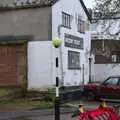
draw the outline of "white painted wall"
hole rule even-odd
[[[88,82],[89,70],[88,60],[90,48],[90,33],[89,31],[85,31],[85,34],[80,34],[82,33],[77,32],[76,15],[78,15],[79,14],[83,20],[88,21],[87,18],[86,14],[83,9],[81,5],[79,0],[61,0],[55,4],[52,8],[52,37],[54,40],[54,37],[58,37],[63,40],[62,46],[62,55],[63,65],[64,81],[63,81],[65,86],[70,86],[79,85],[81,84],[83,79],[82,76],[83,72],[82,65],[83,64],[85,65],[85,69],[84,74],[85,74],[84,78],[86,82]],[[76,36],[81,37],[84,39],[84,50],[75,49],[66,47],[64,45],[64,35],[65,33]],[[67,59],[68,55],[68,50],[70,50],[80,52],[80,58],[81,70],[69,70],[68,67]],[[62,12],[65,12],[73,16],[71,17],[73,18],[71,22],[72,22],[71,29],[68,29],[61,27],[60,32],[61,33],[59,37],[58,34],[58,26],[62,24]],[[53,67],[53,77],[55,81],[55,67]],[[62,82],[61,71],[60,73],[60,79]],[[60,69],[59,70],[60,72]]]
[[[94,23],[91,25],[92,27],[91,26],[92,30],[91,28],[92,39],[95,40],[120,40],[120,33],[116,35],[115,35],[120,29],[120,19],[108,19],[106,20],[99,20],[98,22]],[[116,63],[117,64],[94,64],[94,60],[92,66],[92,80],[97,81],[101,81],[101,82],[107,78],[108,77],[112,75],[120,75],[120,64]]]
[[[93,80],[97,81],[101,81],[100,82],[104,81],[107,77],[111,76],[120,75],[120,64],[95,64],[94,67],[94,75],[95,79]]]
[[[77,86],[82,84],[83,76],[83,70],[82,66],[83,64],[85,65],[84,78],[85,81],[88,82],[89,76],[89,65],[88,60],[90,48],[91,38],[89,30],[87,30],[86,29],[85,34],[82,34],[77,32],[76,15],[78,15],[78,14],[82,16],[82,19],[88,22],[87,17],[79,1],[80,0],[61,0],[54,5],[53,4],[52,11],[52,39],[54,39],[54,37],[58,37],[63,40],[63,42],[60,48],[54,48],[53,44],[52,46],[52,41],[42,41],[36,42],[38,41],[33,41],[28,43],[28,89],[34,89],[47,88],[51,86],[55,85],[55,80],[56,76],[58,76],[60,79],[60,84],[64,85],[65,86]],[[77,36],[81,38],[82,37],[84,41],[84,50],[77,49],[65,47],[64,44],[64,34],[66,33],[72,35]],[[80,61],[81,69],[79,70],[69,70],[68,67],[68,50],[77,51],[75,52],[80,52]],[[62,11],[63,11],[73,16],[71,29],[67,29],[62,27],[60,30],[61,35],[59,37],[58,34],[58,26],[61,25],[62,21]],[[55,64],[55,59],[58,55],[59,59],[59,66],[60,66],[57,70]],[[62,66],[61,61],[63,62],[63,66],[64,80],[62,78],[62,73],[61,68]],[[62,54],[59,53],[63,52],[62,53]],[[62,57],[62,61],[61,59]]]
[[[51,58],[52,45],[50,41],[38,41],[40,42],[36,41],[37,42],[33,41],[35,42],[29,42],[28,45],[28,89],[32,89],[37,88],[37,89],[50,87],[52,83],[52,78],[51,61],[52,61]]]

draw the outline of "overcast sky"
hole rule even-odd
[[[94,2],[94,0],[83,0],[87,8],[93,8]]]

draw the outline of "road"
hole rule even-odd
[[[45,109],[41,110],[41,109],[39,110],[31,110],[20,112],[0,112],[0,120],[54,120],[54,109]],[[62,106],[60,110],[61,111],[60,113],[60,117],[61,119],[59,120],[74,120],[78,119],[74,117],[74,118],[71,117],[73,113],[73,111],[77,110],[74,108],[68,107],[64,107]]]
[[[25,117],[21,117],[13,119],[8,119],[11,120],[54,120],[54,115],[48,115],[46,116],[39,116]],[[63,114],[60,116],[60,120],[77,120],[78,117],[76,117],[72,118],[71,115],[73,114],[69,113],[66,113],[68,114]]]
[[[14,113],[6,113],[2,114],[1,112],[0,116],[0,120],[54,120],[54,116],[55,117],[52,109],[50,110],[46,111],[48,110],[43,110],[37,111],[39,110],[35,111],[37,110],[33,111],[29,111],[28,113],[28,111],[20,113],[21,112],[17,113],[18,112]],[[73,111],[68,111],[64,113],[62,112],[60,115],[60,120],[75,120],[79,117],[78,116],[73,118],[71,117],[73,113],[71,112]],[[44,112],[48,111],[47,112],[47,113]]]
[[[41,110],[41,109],[39,110],[31,110],[20,112],[0,112],[0,120],[54,120],[54,109],[45,109]],[[75,102],[70,102],[65,104],[61,106],[61,111],[60,109],[61,113],[60,116],[60,120],[77,120],[79,116],[73,118],[71,117],[73,113],[77,108],[78,104],[82,104],[81,103],[85,105],[85,109],[88,110],[94,109],[98,107],[101,102],[93,102],[77,101],[73,101]],[[117,103],[108,103],[108,105],[112,105]]]

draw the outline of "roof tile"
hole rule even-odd
[[[35,4],[39,4],[39,6],[45,6],[49,5],[47,6],[52,5],[58,1],[59,0],[4,0],[6,1],[2,1],[0,2],[0,6],[5,6],[9,7],[13,6],[11,7],[17,6],[30,5]]]

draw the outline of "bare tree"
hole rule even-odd
[[[92,10],[94,11],[93,16],[93,21],[99,22],[98,23],[99,25],[100,23],[102,27],[101,34],[106,33],[115,38],[119,36],[120,36],[120,0],[95,0],[96,4],[95,8]]]
[[[95,0],[96,4],[95,10],[100,13],[100,17],[103,18],[109,18],[118,17],[115,15],[120,14],[120,0]]]
[[[99,55],[100,55],[107,58],[107,57],[112,59],[112,57],[114,57],[116,55],[117,62],[120,62],[120,40],[119,42],[120,38],[120,0],[95,0],[96,4],[96,5],[93,10],[92,16],[93,20],[92,19],[93,24],[92,25],[96,27],[93,27],[93,28],[96,34],[95,35],[96,38],[92,38],[96,41],[93,41],[96,43],[93,49],[96,53],[94,54]],[[96,39],[97,40],[102,43],[98,45],[101,45],[101,49],[99,48],[97,48],[97,43]]]

